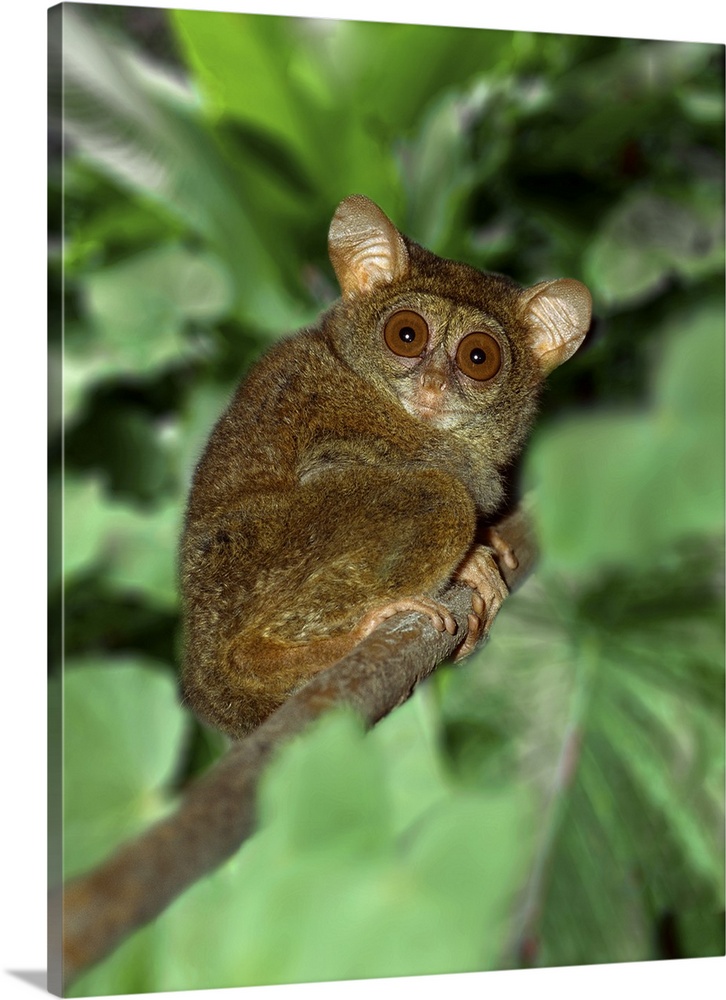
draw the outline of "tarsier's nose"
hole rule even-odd
[[[444,365],[429,362],[421,373],[420,384],[423,390],[432,393],[439,393],[446,389],[448,381],[448,374]]]

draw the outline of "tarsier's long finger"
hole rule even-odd
[[[452,658],[453,662],[457,662],[465,658],[473,652],[479,640],[481,634],[482,624],[480,617],[476,614],[470,613],[467,618],[468,626],[468,630],[467,635],[464,641]]]
[[[486,531],[487,542],[496,553],[503,564],[508,568],[513,570],[518,567],[519,562],[512,548],[509,544],[494,528],[490,527]]]
[[[365,637],[384,621],[399,613],[410,611],[417,611],[427,616],[438,632],[446,631],[453,636],[457,630],[456,621],[446,607],[430,598],[423,596],[396,599],[368,613],[361,621],[357,630],[360,637]]]

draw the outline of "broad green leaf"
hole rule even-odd
[[[218,261],[172,245],[168,245],[138,255],[113,267],[87,276],[85,283],[89,314],[105,356],[115,362],[118,372],[146,373],[150,369],[179,360],[190,347],[181,336],[185,321],[210,321],[223,314],[230,308],[232,296],[228,276]]]
[[[175,11],[172,20],[191,67],[213,114],[229,116],[259,131],[264,142],[275,141],[288,175],[302,174],[303,184],[316,194],[320,213],[331,213],[337,201],[358,190],[386,204],[390,211],[392,191],[398,196],[399,181],[390,147],[360,103],[365,90],[340,40],[340,24],[333,24],[330,37],[323,22],[246,14]],[[253,167],[246,180],[271,209],[279,195],[259,187],[264,181]],[[299,209],[310,204],[310,195],[296,205],[288,200],[283,215],[305,221]],[[240,161],[252,165],[254,158],[253,143],[248,140]],[[252,214],[259,208],[248,192],[240,192]],[[274,244],[277,253],[285,255],[278,231]],[[258,217],[259,227],[269,227],[269,218]]]
[[[604,576],[588,586],[551,575],[533,579],[505,604],[479,662],[449,672],[442,687],[444,731],[454,766],[470,779],[495,774],[527,773],[540,798],[536,859],[529,884],[518,946],[525,952],[512,958],[546,965],[653,958],[652,920],[699,903],[713,912],[723,903],[723,607],[712,576],[720,555],[690,547],[667,554],[635,571]]]
[[[455,93],[439,101],[425,117],[419,135],[402,146],[399,153],[402,169],[405,173],[409,194],[406,228],[420,243],[443,254],[447,237],[457,221],[459,203],[471,181],[474,171],[465,146],[465,125],[466,101],[462,95]]]
[[[231,114],[274,134],[289,147],[291,155],[299,157],[308,169],[315,169],[318,157],[311,129],[311,116],[318,94],[326,90],[319,68],[310,40],[313,34],[306,22],[283,17],[225,12],[179,10],[172,12],[172,22],[183,45],[188,63],[211,106],[217,114]]]
[[[634,191],[619,204],[605,221],[588,250],[586,258],[586,278],[596,297],[608,305],[621,308],[625,305],[638,304],[662,290],[673,275],[709,273],[723,268],[723,247],[722,230],[714,213],[715,205],[703,208],[645,191]]]
[[[530,454],[530,474],[539,491],[538,507],[544,554],[548,564],[582,572],[598,566],[635,564],[682,537],[697,533],[720,531],[723,526],[723,317],[709,304],[665,330],[663,358],[656,372],[653,406],[648,410],[627,414],[595,413],[553,428],[537,440]]]
[[[96,478],[78,479],[68,477],[65,484],[63,505],[64,515],[64,568],[66,581],[84,573],[97,572],[121,592],[142,595],[151,603],[164,607],[175,607],[177,602],[176,557],[182,512],[180,504],[175,500],[147,511],[109,499]]]
[[[696,439],[707,433],[715,452],[718,447],[724,399],[724,320],[721,302],[705,300],[699,308],[677,313],[670,318],[663,332],[667,348],[663,353],[656,379],[656,399],[670,420],[684,428],[694,429]]]
[[[121,262],[86,275],[81,284],[88,323],[84,326],[70,325],[66,335],[63,356],[64,417],[67,425],[81,414],[88,392],[100,383],[124,376],[147,378],[198,357],[202,351],[200,341],[189,335],[189,326],[209,323],[229,312],[233,299],[229,274],[218,259],[174,244],[168,244],[135,255]]]
[[[653,543],[652,529],[657,525],[651,505],[658,503],[649,488],[649,477],[642,472],[653,467],[653,453],[657,446],[657,435],[645,414],[590,415],[552,429],[532,447],[529,458],[532,480],[538,487],[538,519],[545,561],[550,564],[583,570],[602,563],[626,563],[640,559]],[[622,516],[614,516],[614,504],[622,506]]]
[[[108,560],[103,576],[121,592],[142,595],[151,604],[174,609],[178,602],[177,565],[177,549],[181,530],[183,509],[176,499],[148,513],[131,508],[124,512],[118,504],[106,512],[108,529],[103,543]]]
[[[496,968],[501,962],[512,928],[513,890],[520,889],[521,871],[530,858],[534,816],[526,792],[519,783],[513,783],[507,790],[452,796],[435,808],[418,824],[411,848],[410,864],[430,889],[447,902],[447,939],[437,951],[438,971],[447,971],[455,954],[455,968],[485,969]]]
[[[540,916],[533,928],[536,945],[533,964],[544,966],[643,960],[655,957],[649,929],[648,899],[639,891],[637,867],[627,849],[628,830],[623,821],[622,790],[589,752],[589,740],[583,749],[578,777],[568,797],[562,821],[555,831],[554,849],[547,857],[546,877],[536,898]],[[627,817],[632,815],[632,804]]]
[[[113,180],[134,194],[160,201],[167,212],[184,223],[189,231],[204,240],[233,278],[235,312],[261,329],[293,329],[305,319],[305,309],[290,295],[288,258],[280,250],[279,231],[260,228],[254,210],[254,191],[248,204],[237,169],[228,161],[210,125],[201,118],[197,100],[188,86],[176,86],[117,43],[111,43],[86,17],[71,9],[63,13],[64,127],[84,157]]]
[[[129,280],[132,285],[138,280],[138,272],[134,273],[136,267],[140,265],[147,273],[146,285],[152,287],[155,295],[176,303],[176,309],[181,316],[197,321],[208,321],[225,313],[231,304],[231,292],[228,275],[219,262],[208,256],[181,252],[174,246],[157,254],[153,252],[135,260],[129,270],[124,271],[120,283]],[[108,297],[112,300],[118,293],[110,288],[111,282],[105,288],[101,285],[92,286],[91,297],[95,299],[99,311],[108,306]],[[98,300],[107,295],[102,306]],[[119,284],[119,276],[117,271],[115,284]]]
[[[165,787],[173,778],[188,720],[180,707],[175,677],[161,666],[139,657],[71,661],[66,663],[62,683],[63,698],[64,808],[64,869],[66,878],[99,862],[116,845],[160,816],[166,805]]]
[[[412,124],[444,89],[458,87],[484,72],[492,75],[511,58],[519,36],[514,33],[463,28],[367,22],[339,21],[329,39],[331,63],[334,57],[339,85],[355,95],[358,115],[371,120],[389,136],[405,134]]]
[[[713,886],[718,886],[723,878],[723,845],[721,836],[723,769],[716,764],[723,749],[723,737],[719,737],[717,717],[699,712],[676,691],[665,691],[639,679],[637,675],[627,674],[621,680],[617,697],[607,704],[607,715],[603,717],[603,728],[616,745],[618,754],[627,764],[641,800],[661,816],[694,874]],[[720,780],[721,790],[713,795]]]
[[[290,159],[302,165],[308,182],[332,203],[357,190],[381,201],[392,213],[400,203],[399,182],[391,152],[391,143],[411,130],[411,123],[449,87],[457,87],[476,77],[485,68],[491,73],[511,55],[510,37],[503,33],[451,28],[338,21],[329,23],[243,14],[176,11],[173,22],[194,73],[211,108],[218,114],[231,115],[275,138]]]
[[[431,698],[431,690],[425,686],[411,699],[380,722],[366,739],[386,764],[386,778],[389,790],[388,805],[393,832],[397,834],[414,827],[425,814],[441,805],[449,793],[450,782],[438,748],[438,719],[436,707]]]
[[[186,397],[184,407],[179,420],[168,429],[176,451],[179,480],[186,489],[191,480],[194,469],[201,456],[214,426],[230,402],[232,394],[232,387],[211,383],[198,382]]]
[[[528,807],[520,787],[504,794],[462,793],[448,785],[436,805],[420,808],[417,819],[397,834],[392,827],[387,806],[406,774],[386,776],[380,745],[370,741],[349,716],[330,716],[281,751],[262,781],[261,829],[228,864],[190,889],[155,923],[157,952],[146,988],[170,990],[475,970],[497,964],[527,843]],[[94,980],[95,990],[109,989],[102,964]]]
[[[51,485],[49,502],[56,508],[62,507],[62,532],[63,560],[62,571],[67,579],[83,573],[96,564],[104,541],[107,525],[103,494],[99,482],[93,479],[66,479],[65,483],[59,476]]]
[[[342,716],[326,720],[303,739],[298,739],[284,751],[276,765],[265,778],[260,801],[260,815],[264,823],[279,815],[280,827],[287,836],[286,848],[292,856],[324,852],[329,859],[338,853],[360,855],[377,854],[390,838],[389,813],[382,759],[372,746],[357,739],[362,729],[355,719]],[[330,761],[338,756],[338,766],[330,766]]]

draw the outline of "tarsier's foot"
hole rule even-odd
[[[453,658],[456,662],[469,655],[475,649],[483,630],[489,627],[508,593],[508,588],[502,577],[495,555],[499,555],[503,562],[511,568],[516,568],[517,562],[512,549],[496,534],[497,546],[476,545],[469,553],[454,573],[454,579],[464,583],[472,588],[472,612],[468,616],[468,634]]]
[[[356,633],[359,639],[363,639],[384,621],[401,612],[415,611],[424,614],[429,618],[436,629],[441,632],[446,631],[452,635],[456,633],[457,627],[455,620],[447,608],[433,599],[423,595],[421,596],[395,599],[387,604],[368,613],[361,621],[356,629]]]

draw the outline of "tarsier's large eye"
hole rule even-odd
[[[456,352],[456,362],[461,371],[470,378],[479,381],[484,381],[493,378],[501,368],[501,352],[500,345],[494,337],[484,332],[472,332],[464,337],[461,341]]]
[[[420,314],[409,310],[401,310],[396,312],[387,320],[384,330],[384,338],[387,345],[394,354],[403,357],[417,357],[421,355],[425,348],[428,341],[429,331],[425,320]]]

